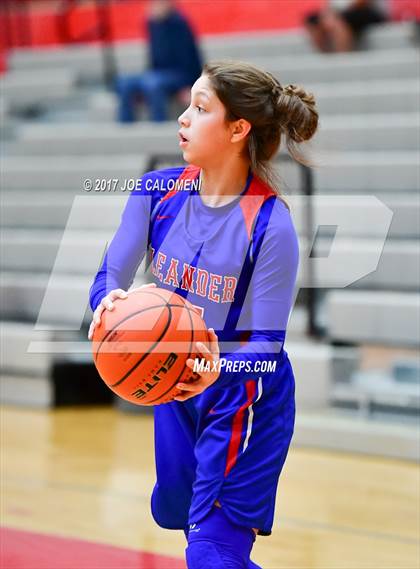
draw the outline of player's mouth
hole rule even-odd
[[[188,139],[185,138],[180,131],[178,132],[179,138],[179,146],[184,146],[189,142]]]

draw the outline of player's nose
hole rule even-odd
[[[181,114],[178,118],[178,122],[181,127],[190,125],[189,124],[189,120],[186,111],[185,112]]]

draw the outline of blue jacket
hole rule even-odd
[[[162,20],[149,19],[147,23],[150,40],[150,67],[154,69],[159,69],[178,70],[186,75],[188,81],[192,84],[201,75],[202,62],[200,54],[192,31],[187,21],[181,14],[174,10],[167,17]]]

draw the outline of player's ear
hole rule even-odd
[[[231,134],[232,132],[231,138],[231,142],[237,142],[242,140],[246,138],[246,137],[250,131],[252,126],[250,122],[242,118],[237,120],[232,123]]]

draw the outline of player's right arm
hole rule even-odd
[[[160,197],[146,190],[146,181],[153,173],[143,175],[141,186],[130,194],[121,217],[121,222],[109,246],[101,266],[97,273],[90,289],[89,296],[90,305],[93,312],[93,319],[87,337],[92,338],[94,327],[99,323],[103,310],[113,310],[113,302],[118,298],[125,298],[128,290],[132,283],[138,268],[144,257],[148,244],[149,221],[152,203]]]
[[[144,256],[147,246],[150,212],[150,206],[151,196],[135,191],[130,195],[122,215],[120,224],[108,248],[101,266],[90,289],[89,301],[94,312],[103,297],[115,289],[127,290],[132,283],[136,272]]]

